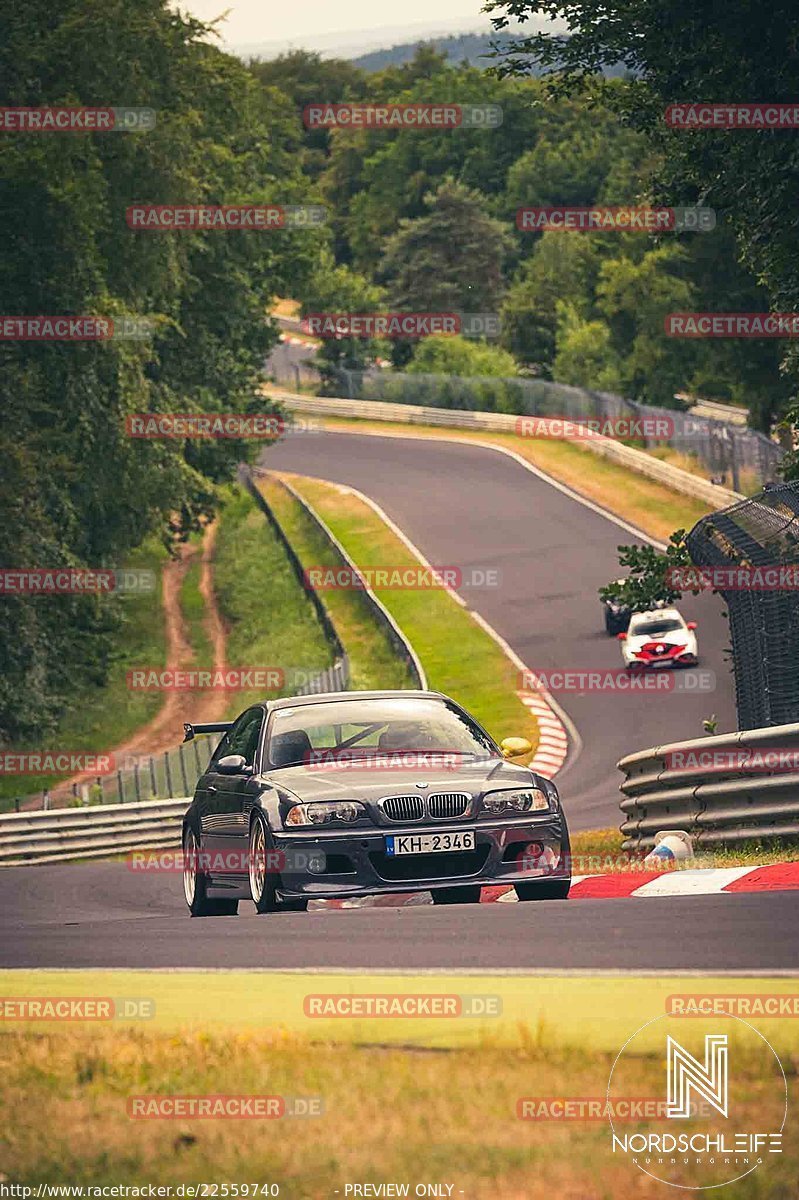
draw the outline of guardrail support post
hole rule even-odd
[[[184,791],[185,796],[189,794],[189,787],[184,756],[184,751],[182,743],[178,748],[179,752],[179,759]]]
[[[168,752],[164,752],[165,772],[165,776],[168,794],[169,799],[173,798],[173,793],[171,771]]]

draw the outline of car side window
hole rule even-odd
[[[209,768],[212,768],[215,763],[222,757],[229,753],[230,737],[230,731],[227,731],[222,737],[212,755],[209,762]]]
[[[259,709],[254,709],[247,712],[228,733],[229,743],[225,753],[230,755],[237,754],[242,755],[248,765],[254,765],[263,718],[263,711]]]

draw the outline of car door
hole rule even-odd
[[[218,818],[217,848],[229,859],[229,866],[234,874],[246,873],[245,858],[248,844],[249,824],[249,811],[259,786],[255,781],[258,754],[265,714],[263,708],[257,707],[246,711],[230,731],[226,755],[241,755],[249,769],[233,775],[217,774],[215,781]],[[241,873],[237,864],[241,859]]]

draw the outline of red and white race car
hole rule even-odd
[[[657,610],[634,613],[631,617],[627,631],[617,635],[621,645],[624,666],[629,670],[658,669],[695,666],[698,662],[698,652],[695,621],[687,622],[676,608],[663,608]]]

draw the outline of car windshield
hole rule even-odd
[[[684,630],[684,626],[681,621],[674,618],[662,618],[664,619],[636,622],[633,628],[634,635],[657,635]]]
[[[406,753],[428,754],[432,752],[482,757],[498,753],[490,741],[469,718],[442,701],[429,699],[397,698],[351,699],[277,709],[270,720],[267,754],[271,766],[278,767],[313,763],[337,758]]]

